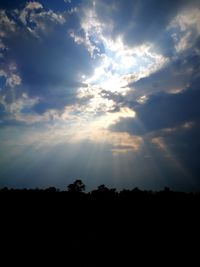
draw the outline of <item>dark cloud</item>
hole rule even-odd
[[[200,132],[200,120],[198,120],[190,127],[184,127],[177,129],[177,130],[170,133],[169,132],[165,132],[161,134],[165,141],[169,150],[176,159],[178,159],[185,168],[188,173],[192,177],[191,182],[193,182],[196,187],[196,190],[199,190],[200,184],[200,178],[199,180],[200,170],[199,160],[200,154],[200,144],[199,140]]]
[[[193,47],[182,52],[178,54],[172,59],[163,67],[159,70],[146,77],[142,78],[135,82],[130,83],[129,86],[132,90],[128,92],[126,97],[124,97],[124,102],[129,105],[135,106],[137,104],[136,100],[141,96],[146,95],[147,97],[160,92],[172,92],[170,93],[181,91],[186,89],[192,84],[194,80],[199,78],[200,68],[199,62],[200,62],[199,50],[200,48],[198,38]]]
[[[140,155],[146,155],[145,164],[149,164],[157,168],[170,187],[187,191],[194,190],[199,190],[200,186],[200,178],[199,180],[200,169],[198,160],[200,156],[199,154],[200,148],[199,135],[200,137],[200,110],[199,106],[200,96],[199,83],[200,85],[200,79],[194,75],[193,77],[195,77],[188,88],[181,92],[176,94],[171,94],[164,92],[155,93],[150,96],[146,103],[140,104],[132,102],[132,106],[137,114],[136,118],[123,118],[117,123],[111,127],[111,131],[116,131],[127,132],[131,134],[143,136],[143,148],[140,149]]]
[[[116,1],[114,0],[109,2],[109,6],[107,1],[97,1],[95,7],[99,18],[103,21],[114,22],[113,32],[114,36],[122,33],[126,41],[131,44],[139,44],[145,42],[143,41],[155,40],[155,38],[159,38],[163,30],[165,30],[167,25],[181,9],[188,5],[188,1],[183,0],[173,1],[162,1],[157,0],[141,1],[118,0]],[[199,1],[189,1],[192,6]]]
[[[180,93],[174,94],[162,93],[158,93],[150,97],[145,104],[138,104],[134,106],[134,111],[135,109],[137,115],[136,118],[123,118],[116,124],[112,126],[112,130],[117,131],[128,132],[134,134],[143,134],[165,128],[171,128],[189,121],[199,120],[200,118],[199,99],[200,101],[199,78],[193,82],[193,84],[188,89]]]
[[[141,153],[143,156],[146,152],[146,157],[143,162],[151,166],[153,165],[159,174],[162,178],[163,182],[171,188],[176,190],[191,191],[199,191],[200,185],[200,180],[199,178],[200,170],[198,162],[199,154],[200,143],[198,142],[199,130],[199,124],[190,129],[186,129],[182,128],[177,130],[172,133],[158,133],[161,135],[159,137],[163,142],[166,150],[164,150],[156,144],[152,142],[152,138],[156,136],[153,135],[145,137],[145,144]],[[148,175],[151,177],[153,172],[151,170]]]
[[[170,21],[171,21],[180,10],[191,5],[192,6],[199,5],[198,1],[189,1],[184,0],[172,1],[165,0],[165,1],[154,0],[144,1],[114,0],[109,2],[105,1],[97,1],[95,7],[98,16],[102,22],[112,25],[112,37],[122,36],[126,43],[130,45],[136,45],[141,44],[148,41],[155,43],[160,47],[159,43],[164,45],[163,50],[168,54],[172,53],[169,50],[169,45],[171,46],[172,41],[171,37],[163,34]]]

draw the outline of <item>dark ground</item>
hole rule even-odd
[[[60,192],[51,189],[46,191],[38,190],[1,190],[0,194],[1,222],[1,258],[6,256],[7,263],[13,260],[20,263],[28,259],[27,263],[34,262],[38,265],[43,262],[58,266],[64,261],[64,265],[71,266],[112,266],[117,265],[121,262],[120,266],[134,266],[139,261],[141,266],[144,260],[149,264],[175,264],[174,260],[183,261],[189,260],[191,267],[193,260],[199,259],[199,230],[200,194],[191,194],[172,192],[167,189],[161,192],[154,193],[140,190],[124,191],[117,193],[113,190],[109,190],[101,192],[97,190],[87,194],[82,193]]]

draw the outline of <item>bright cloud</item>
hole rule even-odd
[[[187,9],[182,12],[176,16],[174,20],[169,24],[168,30],[174,30],[173,34],[172,35],[173,38],[175,43],[175,47],[177,52],[182,52],[187,49],[191,48],[195,43],[200,34],[200,11],[199,7],[194,9]]]

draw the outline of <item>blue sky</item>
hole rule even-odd
[[[27,187],[44,187],[55,186],[63,189],[75,179],[82,179],[90,190],[100,184],[105,184],[119,189],[137,187],[156,190],[168,186],[175,190],[194,191],[200,190],[199,163],[200,137],[200,109],[199,105],[200,95],[200,6],[199,1],[188,1],[182,0],[172,1],[144,0],[78,1],[68,0],[50,1],[46,0],[36,1],[4,1],[0,2],[0,182],[0,187],[6,186],[18,188]]]

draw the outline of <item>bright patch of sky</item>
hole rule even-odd
[[[114,41],[109,35],[109,28],[112,28],[112,25],[105,25],[103,22],[99,21],[93,9],[85,10],[85,15],[81,25],[84,32],[84,37],[74,32],[69,33],[76,43],[85,45],[91,55],[91,57],[100,59],[100,63],[95,69],[93,75],[90,77],[83,76],[83,81],[88,84],[98,86],[105,90],[125,94],[129,89],[127,84],[131,81],[126,79],[126,75],[133,74],[139,79],[147,76],[161,68],[167,62],[167,58],[155,51],[153,44],[147,43],[134,47],[130,47],[124,44],[121,35]]]
[[[130,47],[125,44],[121,36],[114,40],[109,34],[109,31],[112,27],[112,25],[106,25],[101,21],[99,21],[93,8],[85,9],[85,12],[81,25],[83,33],[70,31],[70,35],[77,44],[85,46],[93,59],[98,59],[98,63],[94,71],[92,76],[83,75],[82,80],[87,86],[79,88],[77,95],[78,98],[90,98],[84,107],[83,114],[90,118],[93,121],[88,126],[90,130],[90,140],[92,133],[96,137],[97,128],[99,132],[98,137],[108,136],[108,130],[106,135],[101,133],[113,123],[117,121],[122,117],[135,117],[135,111],[128,108],[126,108],[126,112],[122,109],[118,112],[112,112],[116,109],[116,104],[114,100],[107,97],[106,92],[124,96],[131,90],[129,84],[142,78],[147,76],[163,67],[169,60],[154,50],[154,45],[150,43],[146,43],[139,46]],[[113,150],[115,154],[121,150],[119,148]],[[84,132],[80,137],[87,136]],[[99,115],[98,119],[94,116]],[[125,148],[123,152],[128,151]],[[127,136],[122,136],[127,139]]]

